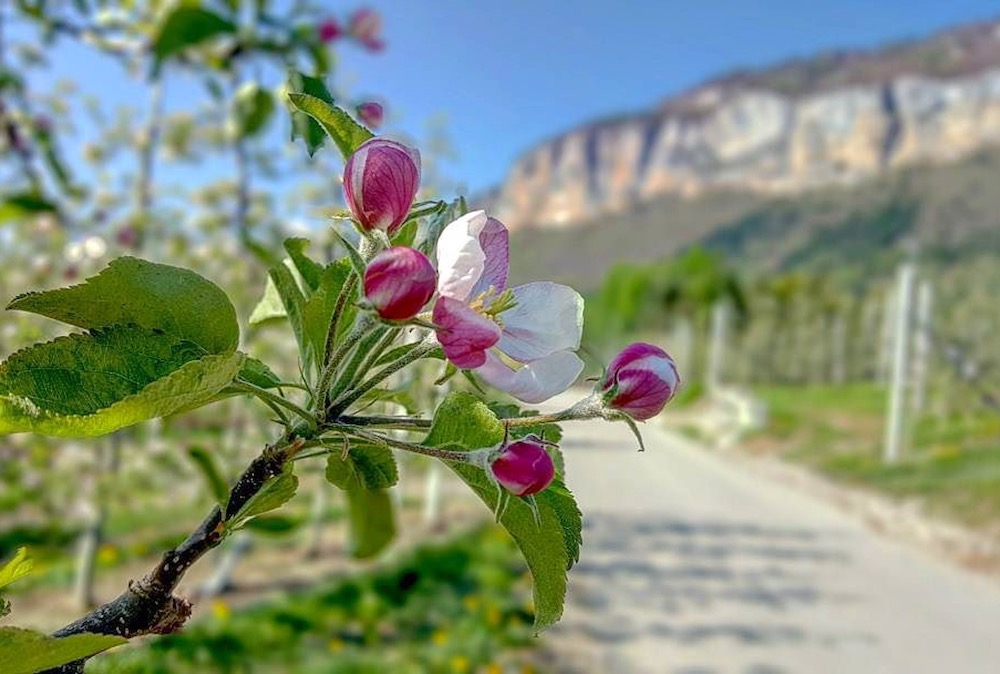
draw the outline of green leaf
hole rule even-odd
[[[326,479],[332,484],[344,490],[359,489],[384,489],[394,486],[398,480],[398,469],[394,456],[388,447],[351,440],[346,458],[339,450],[329,454],[326,470]]]
[[[56,205],[32,191],[0,197],[0,223],[23,218],[44,213],[55,213],[57,209]]]
[[[282,515],[263,515],[251,519],[244,524],[244,528],[256,533],[274,536],[286,535],[292,533],[300,528],[304,522],[302,518]]]
[[[261,299],[255,307],[248,320],[251,326],[258,326],[274,322],[274,321],[287,318],[287,314],[285,310],[281,297],[270,275],[267,280],[264,293]]]
[[[167,334],[124,325],[64,337],[17,352],[0,366],[0,434],[30,431],[41,434],[68,437],[84,437],[100,435],[149,419],[192,409],[208,403],[235,378],[244,358],[242,354],[202,356],[203,351],[191,343]]]
[[[397,231],[393,236],[391,242],[393,246],[400,247],[412,247],[417,235],[419,227],[418,223],[416,219],[411,219],[402,226]]]
[[[293,274],[285,264],[273,267],[269,272],[269,276],[280,298],[294,335],[299,346],[300,356],[307,369],[314,363],[313,354],[308,351],[304,326],[303,315],[306,299]]]
[[[67,664],[83,658],[87,658],[127,642],[124,638],[116,636],[89,634],[80,634],[62,638],[55,638],[25,629],[4,626],[0,631],[0,672],[7,674],[32,674]]]
[[[298,485],[298,479],[293,472],[293,467],[289,464],[282,473],[267,480],[262,488],[255,494],[234,514],[228,513],[228,504],[224,519],[229,525],[230,529],[237,529],[245,525],[248,520],[281,507],[291,499],[297,491]]]
[[[334,229],[333,232],[334,235],[343,247],[352,266],[360,278],[363,278],[367,265],[359,250],[354,246],[352,242],[345,238],[341,233]]]
[[[192,4],[182,3],[177,5],[165,16],[155,32],[151,45],[154,58],[153,73],[157,73],[165,60],[193,46],[201,44],[221,35],[236,33],[236,24],[209,10]]]
[[[318,286],[305,303],[302,313],[303,329],[308,351],[317,368],[321,367],[325,353],[326,340],[332,318],[339,296],[351,275],[350,265],[345,259],[329,264],[322,272]],[[340,320],[338,334],[342,335],[352,326],[357,309],[353,301],[349,297]]]
[[[318,122],[308,115],[292,107],[292,141],[301,136],[306,143],[308,154],[312,157],[325,141],[326,134]],[[307,94],[332,104],[333,98],[322,79],[318,77],[313,77],[294,71],[290,76],[288,83],[288,89],[292,92]]]
[[[360,145],[374,136],[369,130],[355,121],[347,112],[335,105],[331,102],[306,93],[289,93],[289,99],[298,110],[307,114],[318,122],[337,145],[345,161],[357,150]]]
[[[540,631],[555,623],[562,614],[566,588],[566,572],[579,558],[582,527],[582,516],[570,492],[560,480],[556,478],[550,487],[535,496],[539,518],[537,523],[531,508],[523,499],[512,498],[499,521],[510,534],[524,555],[534,580],[535,628]],[[441,447],[458,445],[470,450],[495,446],[504,438],[504,428],[494,413],[470,393],[458,392],[450,394],[440,406],[424,444]],[[471,465],[450,463],[449,467],[491,508],[498,502],[498,488],[482,469]]]
[[[230,354],[235,351],[239,337],[239,329],[234,308],[225,293],[214,284],[190,270],[146,261],[131,257],[123,257],[115,260],[99,274],[76,286],[40,292],[32,292],[16,297],[6,308],[34,313],[86,329],[96,329],[122,324],[133,324],[146,329],[160,331],[181,340],[188,340],[210,354]]]
[[[233,106],[233,120],[237,134],[241,137],[249,137],[257,134],[266,127],[273,115],[275,106],[274,101],[270,93],[253,82],[247,82],[241,86],[234,97]]]
[[[304,238],[290,238],[285,240],[284,247],[288,253],[292,262],[310,290],[316,290],[319,285],[324,269],[323,265],[309,258],[305,252],[311,242]]]
[[[241,368],[238,375],[239,378],[247,382],[264,389],[277,388],[281,383],[280,379],[266,364],[252,357],[245,357]]]
[[[326,479],[331,483],[347,492],[349,521],[351,526],[351,553],[358,558],[368,558],[376,555],[384,549],[395,536],[394,509],[387,489],[398,482],[398,469],[391,451],[386,447],[352,440],[346,458],[339,450],[329,454],[326,471]]]
[[[33,562],[27,557],[27,549],[22,546],[18,551],[13,559],[1,568],[0,566],[0,590],[32,572]],[[0,596],[0,619],[10,613],[10,604]]]
[[[0,568],[0,589],[5,587],[28,575],[31,571],[33,566],[32,560],[28,558],[26,547],[20,547],[12,560]]]
[[[366,408],[370,404],[378,402],[387,402],[396,404],[404,408],[408,414],[418,414],[421,410],[421,406],[416,400],[411,390],[405,389],[388,390],[388,389],[375,388],[367,392],[359,399],[358,403],[362,408]]]
[[[350,524],[350,550],[352,555],[359,559],[367,559],[375,556],[385,549],[395,536],[396,530],[393,506],[389,492],[383,489],[373,490],[353,489],[347,491],[348,509],[348,516]]]
[[[223,504],[227,502],[229,494],[228,484],[217,465],[214,456],[201,446],[193,446],[188,448],[187,453],[204,477],[214,497],[219,504]]]
[[[417,348],[424,346],[423,341],[418,341],[402,345],[389,350],[376,360],[373,367],[378,367],[398,360],[404,357]]]

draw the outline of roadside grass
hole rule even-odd
[[[320,674],[395,672],[403,673],[536,671],[530,664],[538,640],[533,637],[529,579],[525,565],[509,538],[496,527],[487,526],[441,543],[423,545],[368,572],[322,583],[240,611],[231,611],[223,600],[215,603],[212,616],[197,621],[181,632],[95,659],[87,670],[92,674],[256,672],[263,674]]]
[[[754,391],[769,407],[769,426],[747,440],[752,451],[778,454],[786,460],[803,463],[840,481],[876,490],[900,499],[916,498],[923,502],[929,511],[968,525],[987,528],[1000,527],[1000,416],[985,410],[947,418],[924,416],[913,425],[903,455],[897,463],[890,465],[881,460],[886,402],[886,392],[878,386],[856,384],[843,386],[761,387]]]

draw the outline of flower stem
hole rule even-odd
[[[323,409],[328,401],[329,390],[342,360],[378,323],[366,315],[361,317],[353,329],[336,350],[327,355],[317,390],[318,399],[320,403],[319,408]],[[331,326],[327,339],[327,351],[332,351],[335,339],[336,327],[332,321]]]
[[[448,450],[400,440],[386,436],[357,429],[349,430],[344,430],[344,432],[366,440],[411,452],[444,460],[465,463],[473,463],[474,452]]]
[[[414,417],[368,416],[340,416],[337,420],[343,423],[354,426],[364,426],[391,429],[414,430],[429,430],[434,422],[430,419],[426,419]]]
[[[592,395],[579,401],[569,408],[552,414],[545,415],[525,416],[502,420],[502,422],[510,427],[534,426],[539,424],[556,423],[572,420],[585,420],[605,417],[606,412],[600,398]]]
[[[345,397],[334,402],[328,411],[327,418],[334,418],[347,409],[355,402],[372,389],[393,374],[433,352],[438,347],[435,341],[428,340],[422,345],[414,349],[398,360],[388,365],[372,377],[360,385]]]
[[[271,393],[264,389],[244,381],[238,380],[232,384],[230,388],[234,390],[253,395],[270,404],[282,407],[293,412],[314,427],[316,422],[315,416],[295,403],[284,398]]]

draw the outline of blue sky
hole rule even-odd
[[[617,2],[586,0],[511,0],[496,2],[453,0],[372,2],[385,17],[386,52],[374,57],[352,49],[344,50],[339,63],[355,91],[381,95],[389,104],[393,124],[416,132],[431,115],[443,111],[460,158],[451,171],[475,191],[501,180],[514,158],[538,141],[596,117],[648,107],[669,95],[736,67],[760,66],[830,48],[876,46],[888,40],[920,36],[954,24],[997,15],[996,4],[970,0],[768,0],[630,0]]]
[[[757,67],[831,48],[873,47],[889,41],[925,35],[947,26],[996,15],[996,6],[976,0],[804,0],[683,0],[633,0],[616,2],[589,0],[507,0],[484,2],[477,0],[370,0],[368,4],[383,13],[386,49],[376,55],[350,44],[339,49],[337,81],[359,97],[369,95],[386,101],[389,116],[387,130],[423,137],[429,120],[443,117],[459,159],[446,167],[448,175],[474,193],[501,181],[516,156],[541,140],[595,118],[650,107],[669,95],[735,68]],[[86,49],[65,43],[52,58],[57,66],[51,77],[71,76],[87,91],[100,91],[107,103],[132,102],[141,109],[145,98],[131,99],[142,89],[122,85],[122,70],[114,63],[102,62]],[[183,78],[168,85],[169,107],[189,107],[183,97],[205,97],[202,86]],[[341,17],[364,0],[330,3],[331,12]],[[202,170],[212,173],[225,168],[209,165]]]

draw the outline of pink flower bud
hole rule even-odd
[[[339,23],[333,18],[327,18],[320,23],[317,29],[318,39],[324,43],[331,43],[342,35],[343,31]]]
[[[344,176],[344,189],[346,201],[354,216],[365,230],[379,229],[392,234],[405,220],[419,187],[421,168],[419,152],[397,142],[381,138],[373,138],[363,143],[347,161]]]
[[[357,10],[349,19],[348,32],[363,45],[373,51],[378,51],[385,47],[380,35],[381,31],[381,17],[376,11],[369,8]]]
[[[667,353],[658,347],[645,343],[634,343],[622,350],[612,361],[601,384],[606,404],[612,408],[622,412],[637,420],[646,420],[659,413],[676,392],[680,384],[680,378],[673,360]]]
[[[125,248],[135,248],[138,242],[138,232],[133,226],[125,226],[118,230],[115,237],[118,245]]]
[[[383,124],[383,109],[382,105],[376,102],[366,102],[361,104],[357,108],[357,113],[363,123],[368,127],[372,129],[377,129]]]
[[[499,457],[494,460],[491,467],[494,476],[503,487],[516,496],[528,496],[544,490],[553,480],[555,473],[554,463],[544,446],[533,436],[528,436],[504,447]]]
[[[363,283],[365,297],[381,317],[388,320],[407,320],[416,316],[434,294],[436,287],[436,273],[429,259],[420,251],[406,247],[392,247],[380,253],[370,262],[365,271]]]

